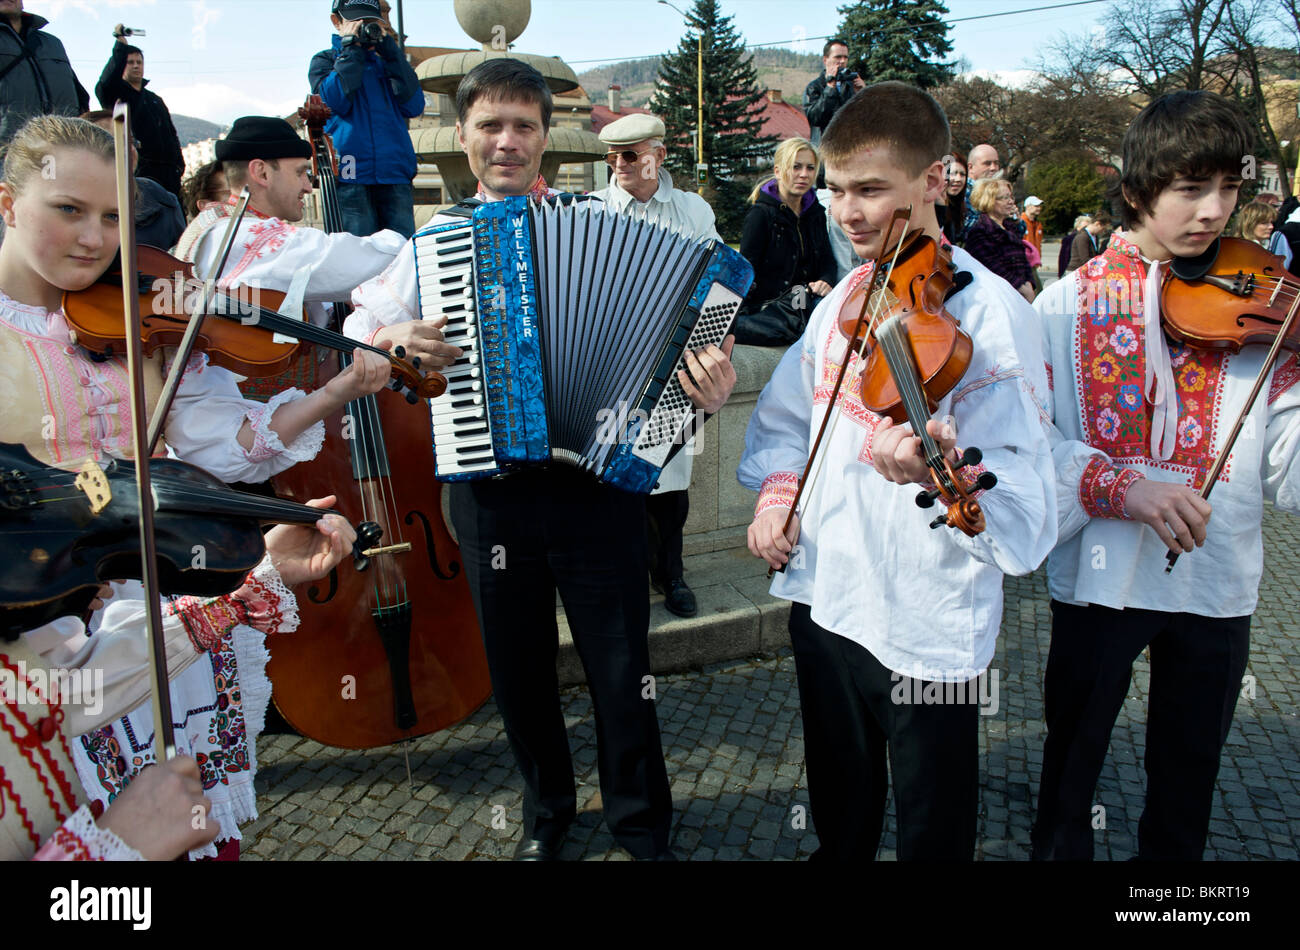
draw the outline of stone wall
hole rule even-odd
[[[691,555],[744,547],[747,528],[752,520],[756,493],[741,486],[736,478],[736,470],[743,452],[745,431],[758,397],[785,351],[781,348],[736,346],[732,355],[738,378],[736,387],[726,406],[703,427],[696,440],[700,451],[695,457],[690,492],[690,513],[685,527],[684,554]]]

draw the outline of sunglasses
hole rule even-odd
[[[612,150],[607,153],[605,157],[606,163],[612,167],[616,165],[618,157],[622,157],[623,161],[627,164],[636,164],[640,156],[648,153],[654,148],[648,148],[640,151],[630,149],[624,150]]]

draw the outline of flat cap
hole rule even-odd
[[[658,138],[662,139],[666,133],[664,123],[659,117],[646,113],[634,113],[617,120],[604,127],[599,134],[600,140],[610,146],[628,146],[650,139]]]
[[[285,158],[310,158],[312,154],[311,144],[299,137],[290,124],[282,118],[262,116],[246,116],[236,119],[226,137],[215,142],[215,156],[218,161],[250,161],[255,159],[270,160]]]

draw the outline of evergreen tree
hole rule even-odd
[[[839,8],[844,17],[838,35],[848,42],[850,54],[849,68],[859,73],[867,84],[895,79],[928,89],[946,84],[956,76],[955,64],[940,61],[953,49],[947,37],[948,26],[941,18],[949,12],[940,0],[866,0]]]
[[[667,167],[683,181],[695,182],[698,36],[703,35],[703,96],[704,118],[703,163],[708,165],[708,182],[700,192],[715,205],[719,229],[724,237],[737,236],[744,216],[743,194],[747,190],[739,179],[751,173],[753,163],[770,162],[777,138],[762,132],[763,118],[755,113],[764,106],[765,90],[759,88],[756,69],[732,23],[732,17],[722,17],[717,0],[697,0],[686,21],[695,32],[684,36],[675,51],[660,57],[658,86],[650,102],[650,110],[663,119],[666,127]]]

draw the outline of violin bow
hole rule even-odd
[[[906,236],[906,226],[911,217],[912,209],[910,205],[905,209],[895,210],[884,239],[880,255],[873,263],[873,272],[855,327],[854,335],[847,344],[845,358],[842,363],[824,415],[803,473],[799,480],[796,492],[782,529],[783,536],[787,533],[798,510],[798,505],[805,491],[819,474],[824,456],[818,454],[829,424],[833,433],[834,421],[838,421],[838,396],[846,375],[852,343],[862,331],[868,308],[872,307],[871,326],[875,324],[880,311],[879,290],[888,285],[888,279],[897,260]],[[896,224],[901,219],[904,224],[904,235],[894,245],[893,257],[887,269],[881,266]],[[856,354],[859,360],[865,351],[867,334],[863,334],[863,340]],[[771,577],[776,569],[769,568],[767,576]]]
[[[1207,474],[1199,493],[1203,500],[1207,500],[1243,427],[1246,418],[1256,402],[1265,381],[1272,369],[1284,342],[1289,336],[1300,313],[1300,294],[1290,306],[1287,316],[1265,358],[1251,390],[1223,446]],[[1166,554],[1167,563],[1165,573],[1170,574],[1180,555],[1176,552],[1169,550]],[[1174,279],[1171,270],[1169,279]]]
[[[143,337],[136,281],[137,265],[134,210],[134,180],[130,163],[129,106],[120,100],[114,108],[113,118],[124,312],[126,323],[126,347],[131,404],[131,426],[138,498],[142,581],[151,651],[150,669],[153,704],[155,761],[160,765],[175,756],[175,747],[165,644],[161,614],[161,600],[154,529],[154,502],[149,461],[151,453],[147,439],[146,422],[148,416],[143,377]]]
[[[229,218],[219,249],[218,264],[212,276],[204,281],[202,295],[190,318],[177,349],[165,380],[161,395],[151,418],[148,433],[148,444],[150,454],[158,443],[180,383],[194,348],[196,338],[212,299],[215,295],[217,281],[226,264],[239,224],[242,220],[250,198],[249,188],[245,185],[242,189],[236,206]],[[132,244],[132,275],[135,271],[134,260],[134,238]],[[126,274],[124,256],[122,273]],[[135,287],[134,278],[130,286]]]

